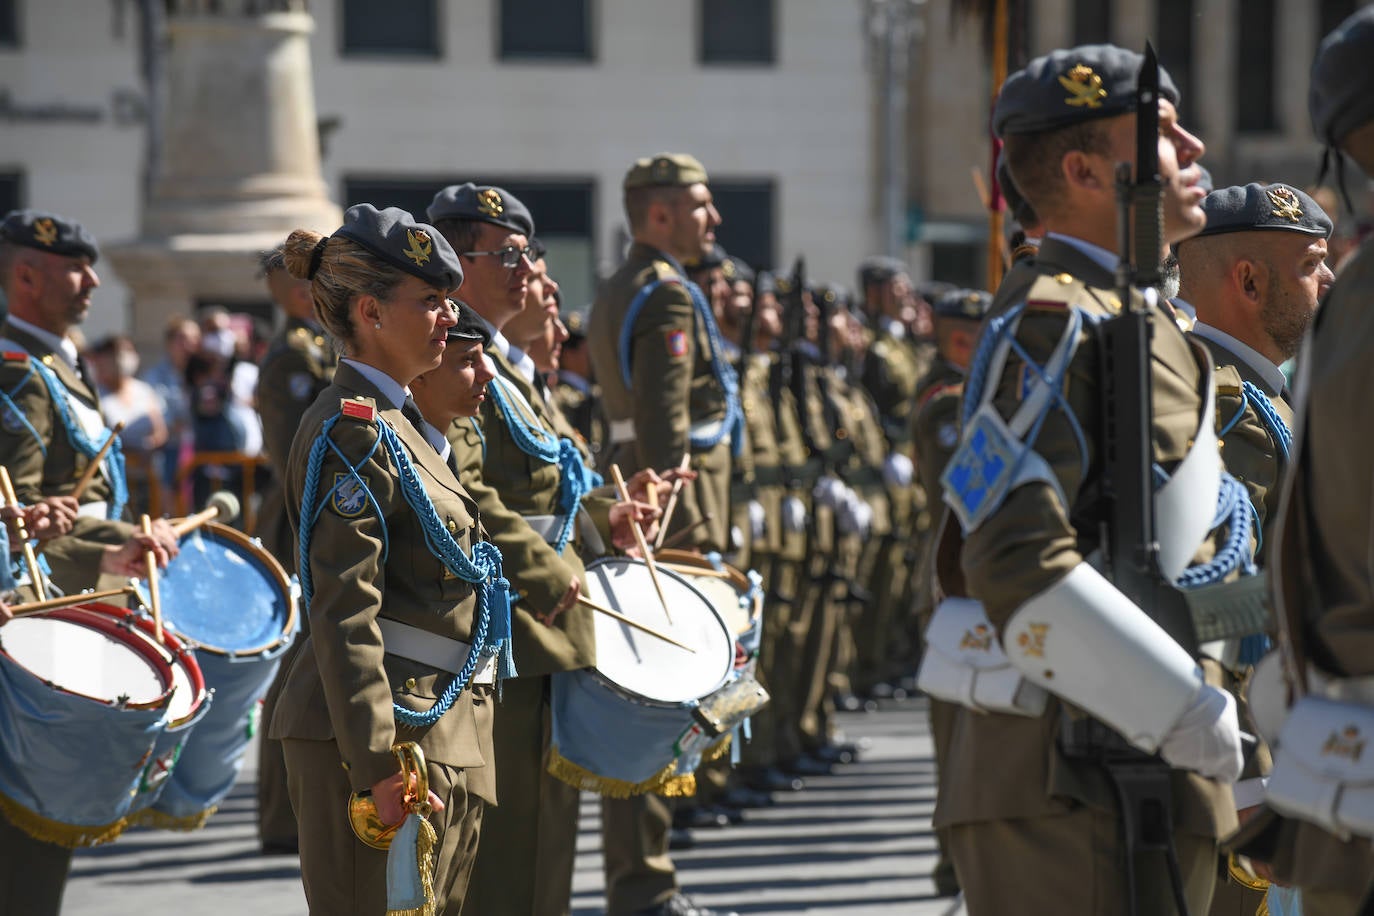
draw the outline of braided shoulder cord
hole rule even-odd
[[[1286,424],[1276,411],[1270,398],[1254,384],[1249,381],[1243,381],[1242,386],[1245,398],[1255,409],[1261,420],[1277,444],[1284,464],[1289,464],[1293,436]]]
[[[1222,472],[1216,511],[1212,524],[1214,529],[1223,524],[1227,525],[1227,537],[1221,548],[1210,562],[1186,569],[1178,578],[1176,584],[1183,589],[1192,589],[1218,582],[1237,569],[1244,575],[1253,575],[1257,571],[1250,545],[1250,534],[1255,525],[1256,516],[1244,486],[1228,473]]]
[[[97,442],[92,441],[77,421],[72,417],[67,399],[69,395],[67,388],[53,372],[39,360],[30,360],[30,365],[47,387],[59,419],[66,430],[67,438],[74,449],[89,460],[93,460],[107,440],[113,436],[114,441],[105,459],[105,466],[112,492],[110,503],[107,507],[107,519],[117,519],[121,517],[128,500],[128,494],[122,443],[112,430],[106,429],[104,438]]]
[[[982,401],[984,389],[988,381],[986,377],[990,362],[1004,335],[1014,329],[1014,324],[1026,307],[1026,303],[1020,303],[1007,311],[986,320],[984,329],[978,340],[977,347],[967,375],[966,389],[962,405],[961,427],[966,427]]]
[[[505,420],[514,442],[521,452],[544,463],[556,465],[560,473],[558,508],[564,519],[554,546],[557,553],[562,554],[570,541],[583,497],[603,482],[601,477],[586,467],[575,444],[565,437],[559,437],[528,419],[518,405],[519,393],[508,380],[498,376],[487,386],[497,411]]]
[[[13,395],[17,394],[28,382],[34,374],[31,361],[29,368],[25,375],[15,387],[7,392],[0,390],[0,401],[3,405],[22,425],[33,436],[39,447],[41,454],[46,458],[48,446],[24,413],[18,407],[13,400]]]
[[[509,584],[502,576],[500,550],[486,541],[475,544],[470,558],[444,526],[394,431],[384,421],[375,424],[379,434],[371,452],[356,465],[349,465],[349,476],[360,484],[386,530],[381,508],[357,470],[381,446],[396,468],[404,499],[418,517],[429,550],[451,573],[474,585],[477,605],[476,626],[471,650],[464,665],[430,709],[421,713],[393,703],[394,716],[400,723],[418,728],[434,724],[450,709],[471,678],[488,646],[500,654],[500,676],[514,676],[514,662],[510,652]],[[317,505],[320,475],[327,447],[339,452],[328,435],[339,419],[337,415],[325,422],[309,453],[301,507],[299,578],[307,608],[314,592],[309,557],[312,530],[323,505]]]

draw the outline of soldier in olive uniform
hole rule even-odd
[[[1246,486],[1261,526],[1261,542],[1268,546],[1278,514],[1280,486],[1289,465],[1293,413],[1280,364],[1295,355],[1318,304],[1333,278],[1325,262],[1332,221],[1305,192],[1286,184],[1252,184],[1213,191],[1202,201],[1208,224],[1203,232],[1177,246],[1182,276],[1181,296],[1197,310],[1191,334],[1205,345],[1214,362],[1217,385],[1217,422],[1226,469]],[[1222,667],[1226,685],[1237,695],[1243,725],[1253,731],[1240,690],[1267,644],[1268,621],[1262,618],[1253,635],[1207,643],[1203,649]],[[1210,909],[1214,916],[1252,916],[1263,901],[1264,893],[1229,868]],[[1234,790],[1238,811],[1257,806],[1271,765],[1268,748],[1260,747],[1250,760]]]
[[[258,522],[258,534],[264,548],[290,572],[296,570],[296,552],[282,489],[290,447],[305,411],[331,382],[338,356],[315,319],[310,281],[292,277],[285,267],[283,244],[262,256],[261,268],[273,301],[286,315],[285,325],[271,341],[260,367],[255,399],[261,419],[266,453],[272,464],[273,476],[271,487],[264,492]],[[297,849],[295,816],[290,807],[280,743],[262,735],[259,744],[258,799],[258,834],[264,852],[294,853]],[[263,722],[270,722],[280,688],[291,666],[292,656],[301,639],[283,657],[277,677],[264,699],[261,713]]]
[[[692,486],[683,490],[668,534],[693,526],[686,546],[723,551],[729,549],[729,492],[732,452],[742,446],[742,418],[735,373],[721,354],[718,328],[701,291],[684,278],[681,262],[704,254],[714,240],[714,229],[721,221],[712,201],[704,166],[688,154],[661,154],[635,162],[624,178],[625,208],[634,240],[625,263],[601,286],[588,320],[592,365],[602,389],[610,436],[608,459],[628,473],[644,468],[677,467],[686,454],[698,476]],[[671,816],[665,801],[652,795],[603,802],[608,908],[611,916],[641,911],[684,916],[707,913],[680,893],[667,847]]]
[[[1092,325],[1122,311],[1113,287],[1116,162],[1136,160],[1135,90],[1141,55],[1102,44],[1059,51],[1033,61],[1002,85],[993,119],[1014,179],[1049,231],[1036,260],[1013,268],[999,290],[966,384],[961,441],[944,474],[944,496],[963,532],[958,568],[939,569],[945,593],[976,598],[1016,672],[1044,693],[1036,704],[1019,694],[1000,712],[959,711],[934,821],[949,843],[970,914],[1120,913],[1133,875],[1137,913],[1173,912],[1172,884],[1161,852],[1126,858],[1119,803],[1097,747],[1116,746],[1077,737],[1087,730],[1078,709],[1122,736],[1121,753],[1158,754],[1168,763],[1174,848],[1189,912],[1205,911],[1216,881],[1217,841],[1237,824],[1229,785],[1241,771],[1241,742],[1233,699],[1205,682],[1196,658],[1086,559],[1099,549],[1105,508],[1092,483],[1102,469],[1101,402],[1104,366]],[[1211,439],[1210,366],[1150,295],[1140,302],[1150,327],[1152,461],[1171,476],[1191,449],[1207,474],[1197,496],[1178,511],[1156,515],[1165,581],[1217,555],[1208,531],[1219,491],[1234,495],[1239,485],[1222,475]],[[1158,143],[1165,244],[1195,234],[1204,224],[1195,164],[1204,146],[1178,123],[1173,82],[1161,71]]]
[[[348,209],[344,225],[329,237],[298,229],[287,238],[285,260],[291,275],[311,281],[317,316],[344,352],[332,383],[305,414],[287,464],[286,500],[300,552],[300,576],[312,627],[282,689],[269,733],[283,742],[292,805],[298,816],[302,879],[311,912],[377,914],[387,906],[387,855],[354,836],[346,807],[350,793],[370,791],[382,824],[398,824],[403,816],[403,779],[391,750],[394,742],[417,741],[426,758],[436,840],[433,879],[437,913],[458,916],[473,865],[484,806],[497,800],[492,744],[493,682],[498,669],[509,666],[508,649],[487,638],[506,631],[508,608],[498,550],[484,541],[476,506],[438,450],[444,437],[431,433],[406,389],[413,378],[439,366],[456,315],[446,295],[462,283],[462,265],[438,231],[394,208],[378,211],[366,203]]]
[[[0,223],[0,282],[9,304],[9,314],[0,329],[0,462],[8,471],[21,504],[45,502],[74,527],[63,551],[50,553],[53,583],[68,593],[97,586],[102,567],[137,531],[122,519],[128,494],[120,448],[116,440],[79,499],[71,496],[77,482],[112,432],[105,428],[96,388],[68,333],[86,318],[92,290],[100,284],[93,267],[99,255],[95,239],[79,224],[48,213],[26,210],[8,213]],[[154,535],[162,550],[175,553],[176,539],[165,520],[154,522]]]
[[[1292,453],[1296,464],[1286,482],[1270,560],[1280,627],[1281,659],[1265,658],[1249,688],[1253,716],[1274,749],[1275,759],[1261,813],[1248,820],[1233,844],[1238,852],[1269,864],[1276,879],[1301,889],[1301,911],[1308,916],[1341,916],[1368,911],[1374,865],[1369,818],[1350,817],[1346,805],[1369,791],[1353,779],[1344,793],[1342,783],[1358,771],[1374,703],[1367,686],[1374,669],[1374,600],[1369,578],[1371,481],[1368,441],[1374,311],[1374,245],[1367,241],[1336,277],[1298,358],[1298,402]],[[1310,100],[1315,135],[1333,152],[1346,155],[1368,176],[1374,176],[1374,87],[1369,62],[1374,52],[1374,8],[1364,7],[1323,40],[1313,67]]]
[[[606,433],[599,386],[592,379],[586,328],[586,315],[582,312],[563,312],[561,317],[568,334],[560,353],[560,360],[553,392],[562,413],[585,440],[594,456],[599,456],[605,447]]]

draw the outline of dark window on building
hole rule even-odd
[[[1193,67],[1194,35],[1196,24],[1193,0],[1157,0],[1155,35],[1168,37],[1157,45],[1157,51],[1161,65],[1169,73],[1181,96],[1180,117],[1185,127],[1192,125],[1193,81],[1192,77]]]
[[[590,0],[498,0],[499,57],[503,60],[592,60]]]
[[[749,63],[770,64],[775,61],[776,0],[699,0],[699,13],[700,61],[705,64],[728,64]]]
[[[506,189],[528,207],[535,221],[537,234],[547,247],[549,272],[558,281],[566,308],[583,308],[590,302],[595,290],[594,182],[589,179],[548,179],[513,178],[484,174],[477,180]],[[345,207],[358,203],[371,203],[379,208],[393,206],[408,210],[419,220],[426,220],[425,212],[437,191],[447,185],[473,180],[473,175],[398,179],[380,177],[354,176],[345,178],[343,193]]]
[[[387,0],[386,4],[372,0],[342,0],[342,49],[344,55],[440,57],[439,21],[437,0]]]
[[[19,209],[24,206],[24,190],[23,173],[15,171],[0,172],[0,214],[8,213],[10,210]]]
[[[985,243],[947,241],[930,243],[931,279],[974,289],[983,289],[987,282],[987,262],[986,247]]]
[[[1236,128],[1240,133],[1263,133],[1277,130],[1277,114],[1275,110],[1275,0],[1246,0],[1242,8],[1237,7],[1238,33]]]
[[[1320,13],[1318,41],[1333,31],[1347,18],[1354,13],[1357,7],[1357,0],[1320,0]]]
[[[1113,22],[1111,3],[1106,0],[1073,0],[1073,39],[1075,45],[1111,42]]]
[[[718,179],[712,176],[711,189],[716,207],[724,221],[716,230],[717,241],[728,252],[756,268],[767,269],[780,266],[775,261],[775,188],[773,180],[735,181]]]
[[[19,19],[19,0],[0,0],[0,48],[18,48],[20,44]]]

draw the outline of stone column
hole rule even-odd
[[[255,254],[279,242],[297,226],[329,232],[341,222],[340,209],[328,198],[321,174],[308,40],[314,25],[303,0],[181,0],[170,5],[167,16],[165,86],[158,96],[165,123],[158,165],[142,215],[140,239],[107,247],[111,263],[132,292],[133,335],[145,353],[160,348],[162,324],[175,312],[190,314],[198,303],[212,300],[230,304],[265,300],[265,289],[256,274]]]

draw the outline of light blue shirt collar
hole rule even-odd
[[[387,374],[376,368],[351,357],[343,357],[340,361],[350,365],[374,385],[388,402],[387,406],[393,409],[401,409],[410,393],[408,389],[402,386]],[[421,433],[445,462],[451,447],[443,433],[425,420]]]
[[[1279,395],[1287,382],[1280,367],[1246,344],[1226,333],[1199,320],[1193,327],[1193,333],[1200,337],[1214,342],[1232,353],[1249,367],[1264,380],[1269,389],[1268,393],[1273,396]]]
[[[61,337],[13,315],[9,315],[7,320],[12,326],[29,334],[45,344],[56,353],[60,354],[73,370],[78,367],[78,350],[74,342],[65,337]]]
[[[1077,249],[1107,270],[1114,272],[1119,262],[1119,256],[1115,253],[1090,242],[1060,233],[1050,232],[1046,237],[1056,239]]]

